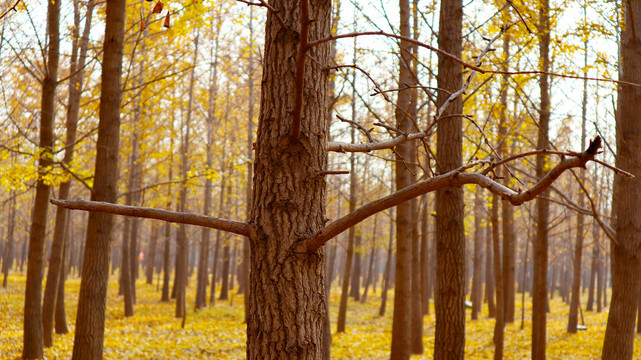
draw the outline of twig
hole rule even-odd
[[[21,0],[16,0],[16,1],[13,5],[3,12],[0,16],[0,20],[7,16],[9,12],[13,11],[17,11],[16,9],[18,4],[19,4]]]
[[[485,72],[485,70],[466,62],[455,56],[447,52],[412,38],[390,33],[387,33],[383,31],[370,31],[368,32],[359,32],[336,35],[331,35],[327,37],[313,41],[308,44],[309,48],[317,46],[323,43],[339,39],[373,35],[379,36],[383,36],[407,41],[411,43],[438,53],[449,58],[467,68],[483,73]]]
[[[122,205],[105,202],[82,200],[84,199],[72,200],[68,200],[50,199],[50,202],[55,205],[70,209],[77,210],[91,211],[116,214],[120,215],[161,220],[171,222],[201,226],[225,231],[244,236],[250,236],[253,228],[248,224],[226,219],[210,217],[203,215],[177,212],[160,209]]]
[[[331,171],[327,170],[329,171],[322,171],[318,174],[319,176],[334,175],[343,175],[348,174],[351,172],[347,170],[339,170]]]
[[[236,0],[238,1],[246,4],[249,6],[258,6],[267,8],[277,20],[283,29],[289,29],[283,20],[278,13],[279,11],[277,10],[273,7],[263,0],[259,0],[259,2],[257,3],[252,2],[245,0]]]
[[[375,142],[369,130],[366,129],[356,121],[346,119],[341,116],[337,114],[336,116],[340,121],[349,123],[356,127],[358,129],[365,134],[368,139],[369,143],[371,143]]]

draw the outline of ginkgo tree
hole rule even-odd
[[[393,148],[410,140],[423,139],[432,136],[446,119],[458,118],[447,135],[460,131],[461,109],[449,107],[465,92],[475,72],[484,72],[479,63],[493,43],[507,28],[490,40],[474,65],[464,61],[459,56],[407,37],[390,33],[372,32],[330,35],[331,2],[315,0],[285,0],[272,5],[261,0],[249,4],[267,8],[260,114],[254,151],[255,155],[254,174],[249,219],[243,222],[166,210],[116,205],[112,187],[115,183],[113,147],[118,145],[117,135],[108,145],[103,136],[118,129],[119,88],[118,47],[122,48],[124,0],[107,3],[106,38],[105,60],[102,97],[95,187],[97,195],[92,199],[107,201],[52,200],[56,205],[90,211],[85,259],[98,258],[100,262],[84,261],[74,357],[100,358],[102,354],[102,339],[100,326],[104,326],[104,291],[107,282],[109,237],[113,221],[106,213],[158,219],[213,228],[248,237],[251,255],[247,325],[247,354],[249,359],[282,358],[318,359],[327,356],[327,338],[324,333],[327,310],[325,287],[324,245],[335,236],[375,214],[430,192],[459,188],[467,184],[483,187],[516,206],[534,199],[544,191],[568,169],[585,167],[599,152],[602,140],[596,136],[582,152],[563,152],[541,149],[501,159],[496,157],[461,164],[460,156],[448,157],[449,150],[439,143],[437,159],[449,162],[435,175],[368,203],[333,221],[326,218],[326,178],[334,174],[327,170],[328,151],[359,152]],[[392,37],[437,52],[440,64],[460,75],[463,67],[473,72],[466,81],[452,82],[457,86],[441,100],[436,115],[424,130],[409,133],[396,129],[397,136],[387,141],[355,144],[328,141],[330,42],[336,39],[366,35]],[[526,189],[513,190],[493,178],[494,170],[511,161],[533,155],[559,155],[561,160]],[[464,328],[455,327],[456,335],[443,330],[437,337],[455,335],[462,340]],[[103,315],[89,312],[97,298]],[[452,313],[464,314],[460,300],[461,309]],[[439,136],[440,143],[449,140]]]

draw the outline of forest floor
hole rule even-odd
[[[137,300],[134,317],[124,319],[123,300],[118,295],[117,278],[112,276],[109,286],[104,352],[104,359],[245,359],[245,326],[243,322],[243,296],[234,293],[228,301],[216,301],[215,305],[197,312],[193,311],[194,285],[193,279],[187,295],[190,308],[184,329],[181,329],[181,320],[173,317],[175,304],[171,303],[161,303],[156,285],[149,285],[140,280],[137,284]],[[380,288],[363,304],[349,301],[346,334],[335,334],[335,326],[340,292],[336,287],[332,292],[330,308],[332,319],[333,338],[331,351],[333,359],[388,359],[391,340],[392,303],[388,303],[387,314],[383,317],[377,316],[380,303]],[[551,312],[548,316],[547,359],[599,359],[607,318],[607,307],[603,313],[584,312],[586,329],[572,336],[566,332],[568,307],[558,296],[550,301]],[[21,355],[25,275],[9,276],[8,289],[0,288],[0,359],[19,359]],[[490,359],[493,354],[492,336],[494,320],[486,318],[488,308],[484,308],[484,315],[475,321],[468,320],[466,324],[466,359]],[[517,321],[506,326],[505,359],[530,359],[530,320],[531,302],[526,298],[524,330],[521,330],[521,303],[519,294],[517,302]],[[46,359],[69,359],[72,352],[74,324],[80,279],[67,280],[66,291],[66,309],[70,333],[63,335],[55,335],[55,346],[45,350]],[[433,350],[435,321],[433,311],[424,320],[425,327],[424,342],[426,355],[412,357],[412,359],[430,359]],[[641,337],[637,336],[635,342],[635,358],[641,358]]]

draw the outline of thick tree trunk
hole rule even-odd
[[[604,342],[602,358],[606,360],[616,359],[621,360],[632,359],[633,355],[635,317],[641,286],[641,251],[641,123],[638,118],[641,108],[641,88],[625,85],[619,85],[618,105],[616,114],[617,122],[617,151],[616,166],[632,173],[637,178],[614,177],[613,208],[616,220],[616,237],[618,245],[611,245],[612,296]],[[641,84],[641,28],[632,16],[638,17],[641,12],[641,0],[632,0],[625,2],[624,23],[620,44],[621,62],[620,80]]]
[[[464,207],[463,198],[463,190],[458,188],[436,191],[437,219],[436,217],[437,261],[436,326],[434,355],[435,359],[463,359],[465,343],[465,242],[463,216]],[[437,153],[438,173],[443,173],[462,166],[462,120],[459,116],[439,119],[437,131]],[[438,42],[440,49],[460,58],[462,54],[462,41],[461,36],[463,8],[461,0],[441,2],[439,37]],[[439,54],[438,77],[438,87],[453,92],[461,88],[463,83],[461,65]],[[462,113],[462,100],[459,96],[443,113],[443,117]],[[439,91],[437,102],[440,106],[450,96],[445,92]]]
[[[121,76],[126,0],[112,0],[107,3],[102,67],[101,98],[99,108],[99,120],[96,160],[92,200],[111,202],[116,202],[118,170],[118,158],[121,96]],[[86,238],[87,245],[84,254],[72,359],[97,360],[102,358],[104,335],[104,328],[109,266],[110,246],[112,238],[113,214],[91,212],[89,216]]]
[[[41,102],[40,127],[40,151],[38,163],[38,175],[32,220],[29,236],[29,244],[24,312],[23,359],[38,359],[43,357],[42,297],[42,283],[44,271],[44,254],[50,187],[44,178],[52,165],[53,159],[52,155],[54,139],[55,97],[56,92],[59,57],[59,44],[60,1],[49,1],[47,9],[47,56],[44,75]],[[57,287],[57,277],[52,285]]]
[[[273,13],[268,13],[265,35],[265,51],[260,113],[256,145],[255,182],[250,223],[255,226],[251,236],[250,302],[249,306],[247,359],[322,359],[326,352],[323,341],[326,312],[324,258],[322,249],[313,254],[291,252],[300,238],[313,234],[325,224],[325,199],[326,185],[324,177],[318,173],[327,167],[328,113],[327,109],[328,75],[326,68],[330,61],[330,45],[326,43],[308,50],[309,58],[304,66],[303,85],[303,103],[300,133],[292,132],[292,106],[295,96],[296,61],[300,43],[300,35],[281,28]],[[310,24],[305,19],[303,26],[309,25],[309,37],[314,40],[330,35],[331,2],[311,0],[309,4],[309,19],[315,20]],[[294,29],[301,28],[300,15],[306,13],[306,2],[287,0],[280,2],[278,15]]]
[[[421,275],[420,279],[422,286],[422,314],[424,316],[429,314],[429,304],[430,292],[429,290],[431,285],[430,281],[429,272],[430,263],[428,259],[429,257],[429,218],[430,214],[429,207],[429,202],[426,194],[423,198],[423,211],[421,215],[421,244],[420,246],[421,250],[420,259]],[[480,288],[479,293],[480,295]]]

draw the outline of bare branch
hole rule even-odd
[[[21,0],[16,0],[16,2],[10,7],[1,14],[0,15],[0,20],[7,16],[9,12],[13,11],[17,11],[16,8],[18,4],[19,4]]]
[[[201,226],[225,231],[244,236],[250,236],[253,227],[248,224],[226,219],[216,218],[203,215],[177,212],[159,209],[122,205],[105,202],[91,201],[81,199],[75,200],[69,200],[49,199],[52,204],[66,208],[75,210],[94,211],[143,218],[155,219],[170,222]]]
[[[481,173],[465,173],[464,171],[477,163],[467,165],[443,174],[421,181],[380,199],[371,202],[357,209],[353,212],[332,222],[308,239],[302,241],[296,245],[296,251],[313,253],[335,236],[376,213],[398,205],[406,201],[424,194],[445,188],[460,187],[467,184],[476,184],[500,196],[514,205],[520,205],[535,198],[547,189],[565,171],[572,168],[585,168],[586,163],[593,160],[601,145],[601,139],[597,136],[590,144],[587,150],[574,156],[563,159],[535,184],[529,189],[525,191],[515,191]]]
[[[340,121],[349,123],[350,124],[354,126],[363,133],[367,137],[369,142],[371,143],[375,142],[369,130],[365,129],[362,125],[355,121],[346,119],[339,115],[335,115]]]
[[[383,31],[371,31],[367,32],[359,32],[337,35],[331,35],[327,37],[313,41],[308,43],[308,49],[333,40],[345,38],[351,38],[361,36],[368,36],[370,35],[383,36],[407,41],[415,45],[431,50],[449,58],[467,68],[484,73],[485,70],[466,62],[455,56],[447,52],[412,38],[390,33],[387,33]]]
[[[236,0],[238,1],[246,4],[249,6],[258,6],[267,8],[277,20],[283,29],[288,29],[284,21],[280,16],[277,12],[280,12],[263,0],[259,0],[259,2],[255,3],[250,1],[244,0]]]

